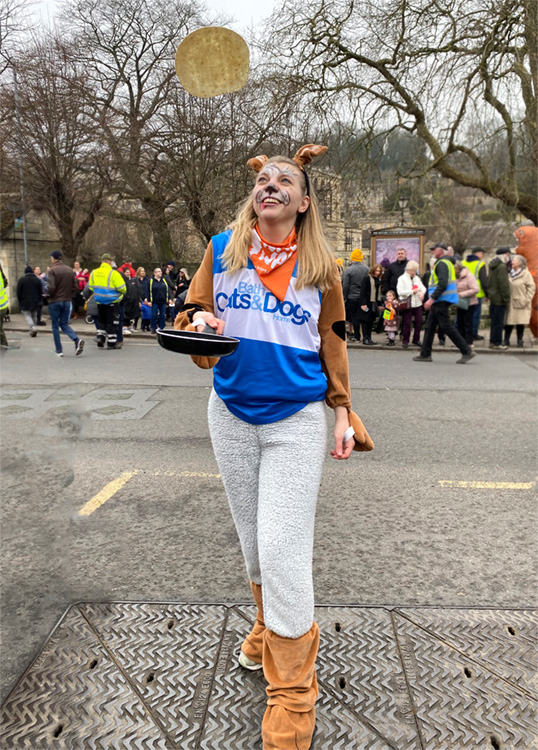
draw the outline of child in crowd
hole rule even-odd
[[[395,346],[395,337],[398,330],[398,324],[399,320],[397,311],[398,303],[395,292],[393,290],[389,290],[386,295],[385,306],[383,314],[383,321],[384,329],[388,336],[388,346]]]
[[[146,303],[142,302],[141,305],[141,332],[147,331],[148,332],[150,331],[151,317],[151,308]]]

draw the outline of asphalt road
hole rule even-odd
[[[249,600],[248,581],[208,436],[206,408],[212,374],[197,369],[190,360],[161,350],[154,342],[128,341],[122,351],[97,350],[89,340],[84,354],[76,359],[68,346],[63,360],[53,356],[50,337],[41,336],[2,356],[0,409],[2,430],[2,649],[1,694],[4,699],[66,608],[75,601],[101,600],[230,602]],[[466,367],[455,364],[460,353],[449,349],[429,364],[414,364],[411,351],[350,350],[353,403],[377,444],[372,454],[354,454],[348,462],[327,461],[318,504],[314,570],[317,603],[523,607],[536,605],[536,411],[537,357],[479,355]],[[79,514],[89,501],[100,502],[110,497],[85,517]],[[493,486],[458,486],[449,483],[483,481]]]

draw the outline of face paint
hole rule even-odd
[[[276,186],[277,181],[296,180],[299,175],[296,175],[291,167],[285,167],[281,168],[274,164],[268,164],[260,173],[258,177],[258,181],[265,178],[266,181],[261,184],[260,189],[256,192],[255,197],[256,202],[260,205],[260,210],[264,210],[266,205],[262,206],[261,203],[268,203],[277,202],[287,206],[290,201],[290,195],[284,190]]]

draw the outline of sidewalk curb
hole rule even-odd
[[[484,341],[475,343],[475,354],[501,355],[534,356],[538,355],[538,345],[527,346],[522,349],[512,346],[507,350],[491,350],[486,342],[486,335]],[[405,351],[400,344],[390,347],[383,343],[379,342],[373,347],[367,347],[360,343],[354,342],[347,342],[347,349],[364,351],[369,350],[391,352],[391,353],[404,351],[411,355],[420,353],[420,348],[411,346]],[[70,325],[77,335],[85,339],[95,337],[95,327],[86,323],[82,317],[74,321],[70,321]],[[7,333],[17,333],[29,338],[28,329],[21,316],[21,321],[12,321],[3,327]],[[156,336],[138,331],[124,337],[123,341],[126,343],[130,340],[141,340],[157,342]],[[444,347],[433,347],[432,351],[436,353],[458,354],[458,349],[449,345]],[[46,326],[38,327],[38,337],[43,334],[53,335],[49,320]],[[487,334],[487,330],[480,332]]]

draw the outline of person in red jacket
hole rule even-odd
[[[136,272],[130,261],[126,260],[118,269],[119,272],[123,274],[129,274],[131,279],[135,278]]]

